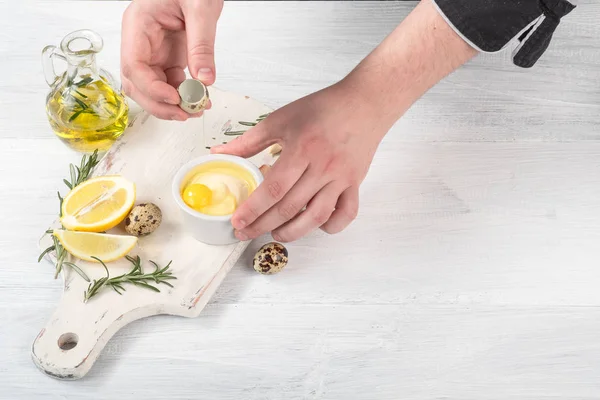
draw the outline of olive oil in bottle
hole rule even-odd
[[[82,153],[90,153],[95,150],[106,151],[122,135],[128,124],[128,106],[126,100],[111,75],[106,71],[96,67],[95,54],[102,50],[102,38],[92,31],[84,30],[71,33],[62,40],[60,53],[54,46],[47,46],[43,53],[46,79],[51,88],[46,100],[46,111],[51,127],[56,135],[71,148]],[[67,60],[67,71],[58,77],[54,72],[52,57]]]
[[[122,96],[118,93],[102,78],[93,82],[87,83],[84,77],[81,84],[67,87],[62,91],[57,91],[48,96],[47,105],[47,112],[51,127],[59,138],[75,150],[86,153],[92,152],[96,149],[107,150],[124,131],[128,122],[128,107]]]

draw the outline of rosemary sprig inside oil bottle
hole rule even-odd
[[[237,121],[240,125],[252,127],[255,126],[262,121],[267,118],[270,113],[265,113],[267,114],[260,115],[254,122],[242,121]],[[226,131],[223,135],[230,136],[236,136],[241,135],[245,133],[245,131]]]
[[[91,282],[84,294],[84,302],[86,302],[104,288],[109,287],[119,294],[126,290],[123,284],[131,284],[145,288],[157,292],[161,291],[150,283],[160,284],[164,284],[170,287],[174,286],[167,280],[177,279],[169,270],[171,262],[161,269],[154,261],[149,261],[155,266],[155,270],[151,273],[143,273],[140,256],[134,258],[130,256],[126,256],[127,260],[134,266],[128,273],[111,278],[107,267],[103,261],[96,257],[92,257],[102,264],[106,271],[106,276]]]
[[[70,180],[63,179],[64,184],[71,190],[88,179],[92,172],[99,162],[98,157],[98,151],[96,150],[90,155],[84,155],[79,166],[70,164]],[[78,267],[73,263],[67,261],[69,254],[63,247],[54,235],[52,230],[49,230],[45,233],[52,235],[53,244],[44,250],[37,259],[39,263],[47,253],[54,251],[56,255],[55,274],[54,278],[56,279],[62,270],[63,266],[70,267],[85,280],[89,282],[90,280],[86,274]],[[58,191],[57,193],[59,200],[59,217],[62,217],[62,208],[63,198]]]
[[[73,113],[69,118],[69,122],[71,122],[78,118],[82,114],[88,114],[97,115],[95,108],[86,104],[86,100],[89,97],[76,88],[84,88],[93,81],[93,78],[89,76],[82,78],[79,82],[73,83],[68,86],[67,94],[69,99],[75,102],[77,106],[74,105],[72,108]]]

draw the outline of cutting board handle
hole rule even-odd
[[[74,380],[83,377],[93,365],[96,359],[111,337],[121,328],[132,321],[149,316],[163,313],[164,307],[159,304],[136,306],[135,301],[131,302],[127,301],[127,293],[123,294],[120,302],[111,304],[104,301],[98,301],[102,294],[87,303],[83,303],[83,293],[69,289],[69,283],[65,283],[65,290],[58,306],[51,318],[35,339],[32,348],[32,357],[34,362],[44,373],[57,379]]]

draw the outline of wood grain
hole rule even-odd
[[[69,162],[78,159],[51,135],[43,110],[46,89],[38,57],[44,45],[57,43],[67,32],[84,27],[97,30],[106,40],[100,62],[113,72],[118,72],[120,19],[127,2],[61,1],[0,2],[2,72],[0,79],[0,203],[5,229],[1,231],[0,330],[0,385],[6,398],[59,399],[147,398],[290,399],[580,399],[598,399],[599,315],[598,225],[600,185],[600,91],[600,29],[596,23],[600,8],[595,0],[586,0],[559,25],[550,47],[534,68],[522,71],[511,65],[509,52],[478,57],[427,93],[388,134],[362,187],[360,216],[346,231],[332,237],[319,232],[289,246],[290,263],[281,274],[270,277],[256,275],[249,262],[253,250],[269,238],[253,242],[199,319],[164,317],[137,321],[115,336],[86,379],[66,384],[41,376],[28,357],[30,345],[62,291],[48,266],[35,264],[37,237],[56,213],[55,192]],[[226,2],[216,39],[217,87],[249,95],[275,108],[332,83],[344,75],[410,12],[413,2]]]
[[[148,237],[140,237],[129,255],[140,257],[145,273],[153,269],[150,259],[162,267],[168,264],[175,279],[170,286],[156,284],[159,293],[128,284],[118,293],[108,288],[86,303],[82,296],[90,284],[69,268],[63,268],[64,291],[55,311],[36,338],[32,346],[32,359],[42,372],[55,378],[70,380],[80,379],[87,374],[111,337],[130,322],[150,316],[167,314],[188,317],[197,317],[246,248],[249,242],[238,242],[223,246],[211,246],[195,240],[186,228],[181,211],[173,198],[171,186],[179,168],[191,160],[210,153],[208,149],[213,143],[222,143],[231,139],[224,132],[244,128],[237,121],[252,121],[271,110],[259,102],[243,95],[221,91],[213,87],[210,94],[213,107],[200,118],[192,118],[184,124],[159,119],[142,112],[129,122],[127,131],[102,158],[94,170],[93,176],[120,175],[135,184],[136,204],[154,202],[162,211],[162,221],[159,228]],[[73,259],[94,281],[107,275],[98,264]],[[111,277],[117,276],[131,271],[131,263],[124,258],[108,264]],[[248,160],[257,167],[274,163],[273,156],[265,150]],[[51,234],[44,234],[40,242],[40,251],[52,245]],[[107,232],[120,235],[127,234],[121,224]],[[57,218],[50,228],[63,229]],[[49,253],[46,258],[56,263],[56,253]],[[73,344],[72,348],[64,350],[65,341]]]

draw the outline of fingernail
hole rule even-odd
[[[202,80],[203,79],[211,79],[213,75],[212,70],[211,68],[203,67],[198,70],[198,78]]]
[[[237,231],[236,230],[235,235],[239,240],[244,241],[248,240],[248,236],[243,233],[239,231]]]
[[[186,121],[187,118],[183,116],[179,115],[175,115],[170,118],[173,120],[182,121]]]
[[[280,235],[276,233],[272,233],[271,235],[274,240],[280,242],[282,241],[282,239]]]
[[[244,220],[237,220],[237,222],[233,222],[233,225],[235,229],[240,230],[238,229],[243,229],[246,225],[246,221]]]
[[[164,99],[164,102],[168,104],[174,105],[178,105],[179,103],[179,101],[175,101],[172,99]]]

